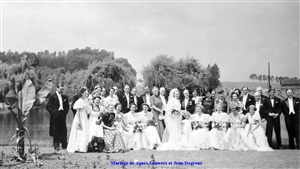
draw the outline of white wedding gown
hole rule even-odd
[[[181,123],[182,117],[181,113],[177,114],[172,114],[172,109],[175,109],[180,110],[181,106],[179,99],[173,98],[169,100],[166,108],[166,112],[164,120],[165,120],[166,127],[164,132],[162,142],[163,142],[158,148],[157,146],[157,150],[161,151],[174,150],[187,150],[191,148],[188,148],[182,144],[182,132]]]

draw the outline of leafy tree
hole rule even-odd
[[[261,82],[263,80],[263,76],[261,75],[260,75],[256,78]]]
[[[216,65],[218,64],[215,64],[211,67],[210,67],[208,71],[209,71],[208,80],[208,86],[213,89],[214,89],[220,86],[221,84],[219,79],[220,77],[220,71],[218,66]]]
[[[257,79],[257,74],[251,74],[250,77],[251,80],[253,81]]]

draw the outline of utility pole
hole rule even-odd
[[[270,90],[271,89],[270,76],[270,63],[268,61],[268,89]]]

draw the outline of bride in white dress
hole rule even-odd
[[[162,142],[163,142],[158,148],[157,146],[157,150],[163,151],[170,150],[181,150],[186,149],[182,146],[181,142],[182,138],[181,119],[182,121],[181,104],[179,99],[180,95],[178,89],[172,89],[170,92],[168,103],[167,103],[165,116],[164,118],[166,126],[163,136]]]

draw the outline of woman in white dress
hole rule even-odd
[[[195,110],[195,114],[193,114],[190,118],[193,128],[191,135],[191,147],[198,149],[204,150],[209,148],[210,144],[209,145],[209,140],[208,133],[209,133],[208,129],[208,125],[211,120],[211,116],[209,114],[205,114],[201,111],[205,108],[202,105],[198,104],[197,103]]]
[[[230,106],[231,113],[229,115],[229,124],[230,126],[227,131],[220,144],[224,147],[220,148],[223,150],[238,151],[242,150],[247,151],[248,149],[241,137],[241,134],[244,129],[245,125],[245,119],[243,114],[238,112],[239,108],[237,104],[233,103]]]
[[[191,135],[192,131],[192,128],[190,119],[191,115],[190,113],[186,113],[185,115],[185,119],[181,121],[182,129],[181,144],[184,148],[188,149],[191,148],[191,143],[192,139]]]
[[[143,145],[142,147],[146,149],[154,149],[161,144],[160,138],[157,131],[156,127],[155,127],[157,124],[152,113],[153,112],[148,112],[149,106],[147,103],[143,103],[142,105],[143,111],[139,113],[138,117],[143,127],[142,136]]]
[[[181,123],[182,116],[181,111],[181,104],[179,99],[180,95],[178,89],[172,89],[170,93],[169,98],[166,109],[165,118],[164,118],[166,125],[165,131],[164,132],[162,142],[163,142],[158,148],[157,146],[157,150],[163,151],[168,150],[180,150],[184,149],[184,148],[181,143],[182,136]]]
[[[88,94],[87,87],[86,89],[85,87],[80,89],[78,96],[80,97],[74,104],[73,108],[76,109],[77,112],[73,120],[73,121],[70,133],[69,140],[67,148],[67,151],[72,153],[77,152],[87,152],[87,150],[89,139],[89,128],[87,115],[91,112],[91,108],[87,100]]]
[[[217,105],[217,112],[214,112],[212,115],[212,120],[211,118],[212,124],[212,128],[209,132],[209,134],[210,148],[215,149],[221,149],[222,145],[220,145],[220,142],[224,136],[225,135],[228,121],[228,117],[227,113],[221,111],[222,109],[222,105],[218,104],[220,105]]]
[[[125,114],[124,118],[125,126],[127,130],[127,131],[124,132],[126,143],[127,147],[131,150],[136,149],[138,149],[138,147],[135,136],[134,128],[138,120],[137,116],[135,112],[136,108],[135,104],[133,104],[130,106],[130,110],[129,112]]]
[[[89,116],[88,122],[89,126],[89,143],[92,140],[93,136],[98,137],[103,137],[103,127],[100,123],[102,116],[105,110],[106,109],[102,106],[100,104],[101,97],[99,96],[97,96],[93,98],[93,101],[92,110]]]
[[[114,89],[112,88],[110,88],[109,93],[109,95],[105,98],[103,103],[105,107],[106,107],[111,104],[113,105],[117,105],[115,104],[119,103],[118,97],[114,94]]]
[[[269,145],[267,141],[267,137],[265,136],[265,132],[263,128],[260,126],[261,120],[259,114],[255,113],[256,109],[257,108],[253,105],[250,105],[248,109],[250,111],[245,116],[248,123],[245,128],[242,132],[241,136],[245,143],[249,148],[250,150],[263,151],[273,151],[273,149],[269,147]]]

